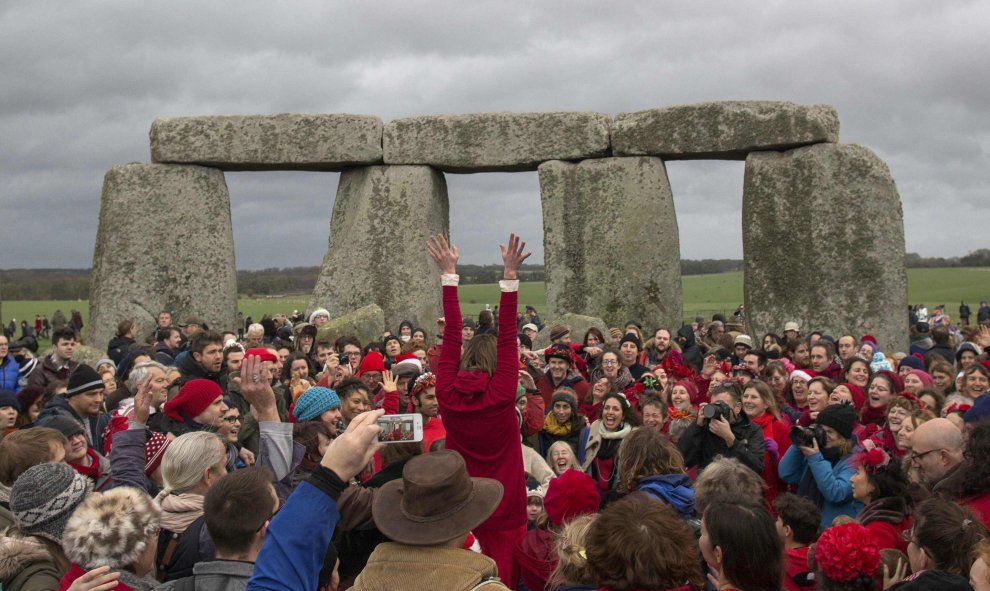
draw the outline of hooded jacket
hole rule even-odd
[[[896,549],[906,554],[908,544],[901,536],[902,532],[912,527],[912,521],[908,514],[909,508],[905,500],[899,497],[880,498],[864,507],[857,517],[857,521],[868,529],[880,549]]]
[[[59,566],[58,561],[47,546],[33,537],[19,535],[19,532],[7,531],[0,538],[0,585],[4,591],[50,591],[57,588],[64,572]],[[63,562],[67,565],[68,561],[63,558]]]
[[[516,344],[515,321],[518,291],[502,291],[499,306],[499,327],[496,370],[491,376],[480,370],[459,371],[461,352],[461,316],[456,285],[443,286],[443,303],[445,315],[444,343],[438,363],[436,393],[447,434],[446,447],[461,453],[470,476],[492,478],[501,482],[504,489],[503,498],[493,514],[473,531],[508,530],[526,526],[526,490],[515,398],[518,380],[518,350]]]
[[[108,357],[113,360],[115,364],[119,364],[121,360],[130,348],[131,346],[135,344],[135,340],[125,336],[115,336],[108,344],[107,349]]]
[[[85,432],[87,439],[88,445],[99,453],[103,455],[104,442],[103,431],[110,421],[109,414],[103,414],[93,417],[82,417],[70,406],[66,397],[62,395],[55,395],[41,412],[35,422],[35,426],[43,426],[52,418],[60,415],[67,416],[77,421],[86,427]]]
[[[652,497],[665,503],[673,508],[682,518],[692,518],[695,513],[695,497],[690,478],[684,474],[666,474],[648,477],[637,483],[636,490],[646,493]]]

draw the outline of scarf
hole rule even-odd
[[[772,424],[777,420],[771,413],[764,412],[763,414],[755,418],[750,418],[751,422],[762,427],[764,438],[773,438]]]
[[[179,534],[183,533],[189,525],[203,514],[204,496],[191,493],[184,493],[178,494],[170,493],[161,500],[161,528]]]
[[[78,473],[91,479],[95,482],[98,482],[101,475],[100,466],[100,459],[93,448],[87,448],[87,455],[90,460],[90,465],[68,463]]]
[[[882,426],[886,420],[887,405],[877,408],[870,406],[867,404],[863,411],[861,421],[864,425],[869,424],[874,424]]]
[[[872,502],[864,508],[857,517],[857,521],[862,525],[866,525],[873,522],[884,522],[896,525],[902,523],[907,516],[908,510],[908,506],[904,499],[897,497],[886,497]]]
[[[558,422],[555,414],[551,411],[545,418],[543,426],[543,431],[553,436],[564,437],[571,433],[570,423],[564,424],[563,425]]]
[[[613,458],[618,450],[623,438],[631,432],[632,428],[629,423],[623,422],[621,427],[615,431],[607,431],[601,421],[595,421],[599,425],[598,434],[602,440],[600,448],[595,457],[606,460]]]

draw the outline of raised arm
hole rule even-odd
[[[449,245],[443,235],[433,235],[426,243],[427,252],[436,263],[441,275],[441,282],[443,286],[443,305],[445,322],[443,332],[443,344],[436,370],[438,382],[438,395],[445,389],[439,384],[451,384],[456,376],[460,362],[462,340],[461,335],[462,323],[457,288],[459,278],[456,273],[456,265],[459,255],[456,245]]]
[[[499,309],[499,319],[497,343],[497,363],[492,385],[495,392],[503,393],[514,402],[519,368],[516,322],[519,283],[518,278],[518,270],[522,264],[533,253],[525,252],[526,243],[513,233],[509,235],[508,245],[500,245],[504,268],[503,279],[500,283],[501,295]]]

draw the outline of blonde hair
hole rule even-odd
[[[546,460],[547,464],[550,465],[552,471],[557,475],[556,470],[551,460],[553,452],[560,447],[567,447],[571,452],[571,456],[570,469],[581,469],[577,462],[576,454],[566,441],[561,440],[554,443],[547,449]]]
[[[554,588],[564,585],[589,585],[593,583],[593,579],[588,571],[585,544],[588,533],[598,514],[585,514],[570,520],[562,529],[556,543],[557,565],[549,579],[549,588]]]
[[[161,468],[164,487],[156,499],[160,501],[168,495],[188,492],[202,481],[204,472],[208,470],[214,472],[218,471],[218,466],[226,461],[225,453],[219,455],[209,453],[210,448],[217,450],[217,444],[223,445],[222,441],[215,433],[201,431],[184,434],[172,441],[162,459]]]

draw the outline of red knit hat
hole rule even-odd
[[[594,513],[598,511],[601,500],[594,481],[590,476],[576,469],[570,469],[550,481],[544,500],[544,508],[553,525],[561,526],[575,517],[585,514]]]
[[[164,433],[152,432],[145,444],[145,473],[149,476],[158,468],[171,441]]]
[[[360,377],[363,373],[372,371],[385,372],[384,360],[381,354],[375,351],[369,351],[360,362],[356,376]]]
[[[838,385],[846,387],[849,391],[853,399],[853,404],[857,411],[861,411],[866,401],[866,396],[862,389],[857,385],[846,382]]]
[[[202,412],[218,398],[223,396],[223,391],[216,383],[206,379],[194,379],[185,383],[181,388],[177,396],[163,405],[163,410],[168,417],[176,421],[182,421],[193,418]]]
[[[265,348],[252,348],[245,351],[245,358],[252,356],[257,356],[262,361],[269,361],[277,364],[278,359],[276,355],[272,350]]]

